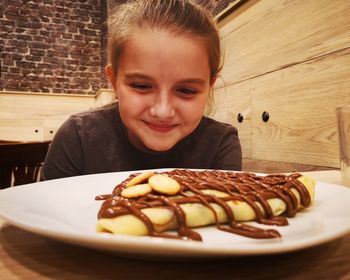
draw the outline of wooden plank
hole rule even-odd
[[[242,148],[242,152],[244,157],[251,157],[252,153],[251,140],[251,81],[245,82],[229,86],[228,87],[216,90],[214,95],[215,109],[210,116],[219,121],[230,124],[234,126],[238,129],[239,137],[241,142]],[[238,122],[237,117],[238,113],[241,113],[244,118],[242,122]]]
[[[105,104],[111,101],[114,95],[112,90],[102,90],[95,95],[81,95],[59,94],[32,93],[18,92],[0,92],[0,139],[6,140],[23,141],[34,141],[51,140],[60,125],[71,115],[75,113],[88,110]]]
[[[79,96],[75,95],[71,96],[67,95],[33,94],[24,94],[8,93],[2,92],[0,95],[0,107],[1,117],[5,117],[7,116],[20,119],[24,116],[46,117],[69,114],[78,112],[82,110],[87,110],[94,107],[95,96],[91,95],[92,96],[85,95]]]
[[[243,158],[242,170],[250,172],[267,173],[267,174],[274,173],[287,173],[298,172],[315,171],[335,169],[332,167],[327,167],[301,164],[297,163],[290,163],[278,161],[258,160],[247,158]]]
[[[345,104],[350,104],[350,48],[343,51],[292,67],[263,76],[252,80],[253,91],[252,102],[252,158],[259,159],[299,163],[321,166],[339,167],[338,152],[338,138],[336,126],[335,108]],[[261,120],[262,111],[270,112],[270,120],[266,123]]]
[[[32,141],[51,140],[57,129],[71,114],[92,108],[95,101],[94,96],[80,96],[35,94],[0,93],[0,139],[26,141]]]
[[[227,19],[220,23],[220,29],[222,34],[225,54],[225,64],[222,72],[222,76],[227,85],[268,73],[300,63],[346,48],[350,47],[350,1],[338,0],[307,0],[284,1],[266,0],[262,1],[250,0],[232,13]],[[223,82],[218,80],[216,87],[224,86]]]
[[[46,133],[44,130],[43,121],[40,119],[30,119],[26,118],[22,119],[6,119],[0,118],[0,140],[21,141],[36,141],[49,140],[53,137],[45,137]]]

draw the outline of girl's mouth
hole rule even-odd
[[[177,126],[178,125],[166,123],[162,123],[146,122],[145,120],[145,123],[151,130],[164,133],[167,132],[171,131],[173,128]]]

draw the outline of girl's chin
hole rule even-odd
[[[132,136],[128,135],[129,140],[133,145],[133,146],[142,151],[150,153],[158,153],[165,152],[171,149],[175,146],[177,142],[175,141],[169,141],[170,135],[168,138],[156,137],[152,137],[152,135],[145,135],[142,137],[137,137],[133,135]],[[142,140],[144,139],[145,141]]]
[[[164,143],[164,140],[155,140],[153,141],[148,141],[144,142],[142,146],[143,146],[142,150],[152,153],[158,153],[165,152],[173,148],[176,144],[176,142],[172,143]]]
[[[150,152],[153,152],[158,153],[165,152],[171,149],[175,145],[163,146],[159,146],[149,145],[144,147]]]

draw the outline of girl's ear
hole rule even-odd
[[[105,68],[105,73],[115,92],[116,92],[116,82],[114,72],[111,64],[107,64]]]

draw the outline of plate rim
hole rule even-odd
[[[277,246],[282,244],[284,240],[260,244],[256,243],[249,245],[245,244],[241,247],[235,250],[230,246],[212,246],[202,242],[192,241],[175,240],[155,237],[138,237],[123,235],[113,235],[106,233],[96,233],[73,231],[57,231],[57,229],[52,229],[43,227],[33,226],[25,222],[15,219],[2,207],[0,202],[0,216],[8,223],[24,230],[68,243],[105,251],[120,252],[132,251],[139,246],[149,249],[157,249],[157,252],[140,252],[141,255],[153,255],[160,256],[169,255],[179,257],[184,256],[202,257],[218,257],[237,256],[277,254],[295,251],[312,247],[326,243],[339,238],[350,232],[350,225],[339,230],[332,234],[320,234],[318,239],[307,238],[302,242],[289,242],[290,245]],[[133,171],[113,172],[85,175],[67,178],[56,179],[55,181],[62,180],[84,180],[88,176],[126,176],[132,173],[144,171],[142,170]],[[0,191],[0,201],[4,198],[4,193],[13,192],[18,192],[23,188],[37,188],[44,184],[50,184],[51,180],[42,182],[19,186],[12,188],[5,189]],[[319,183],[327,188],[333,187],[344,190],[346,187],[340,185],[318,181],[315,183]],[[175,168],[151,169],[158,171],[172,170]],[[260,175],[266,175],[267,174],[251,172]],[[127,242],[130,249],[124,247]],[[270,249],[265,247],[270,245]],[[170,248],[171,254],[168,253]]]

